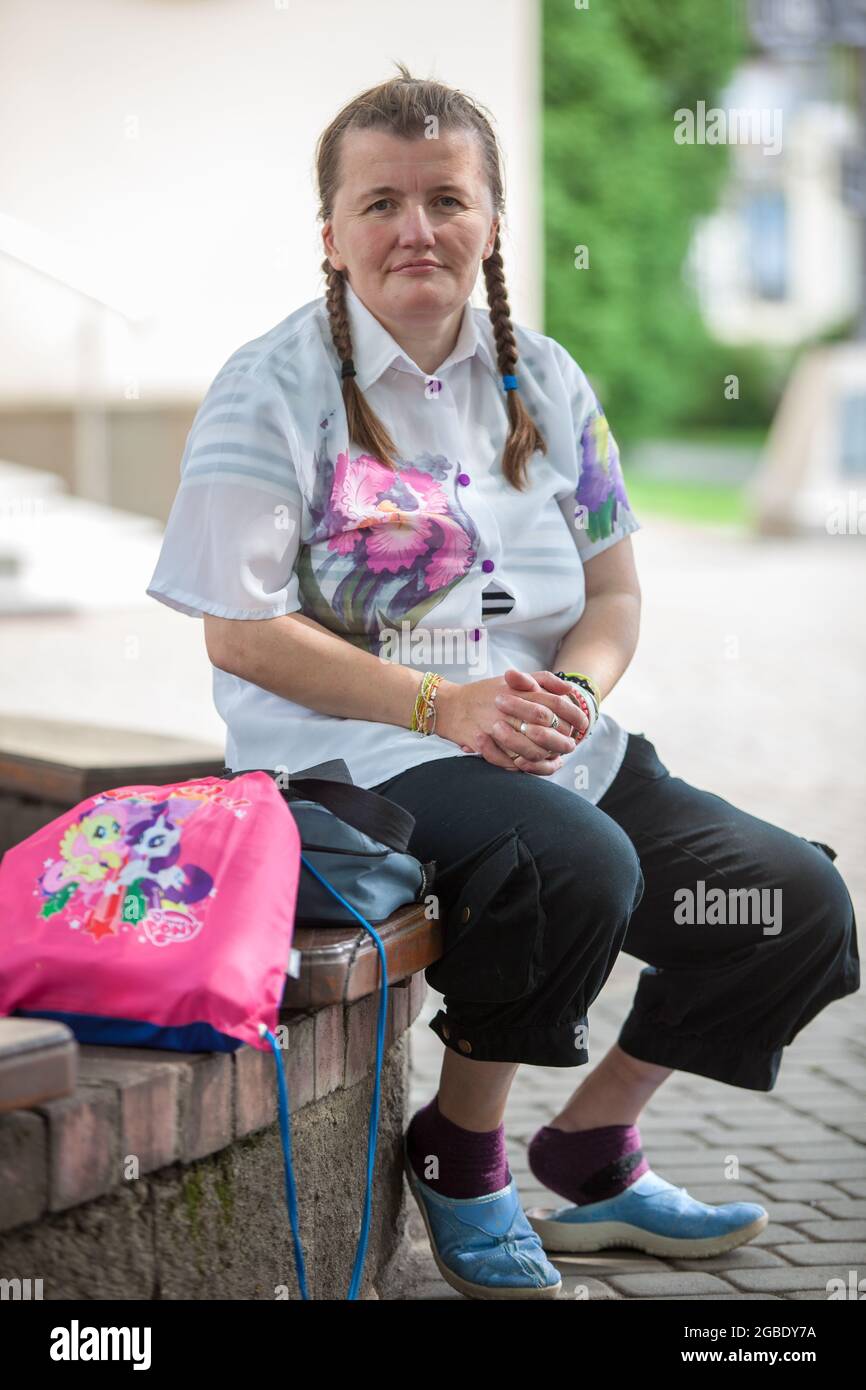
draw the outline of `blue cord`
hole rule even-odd
[[[347,1299],[354,1300],[358,1297],[368,1243],[372,1202],[372,1190],[377,1140],[388,994],[387,964],[383,944],[374,927],[301,855],[301,861],[314,875],[358,920],[374,939],[381,964],[381,983],[377,1028],[376,1070],[369,1125],[366,1186],[363,1217],[354,1266]],[[293,1237],[296,1271],[302,1299],[309,1299],[303,1255],[299,1233],[295,1182],[292,1165],[287,1086],[278,1043],[272,1032],[262,1024],[260,1028],[261,1035],[266,1037],[274,1053],[277,1068],[280,1127],[284,1161],[287,1206]]]
[[[285,1073],[280,1054],[279,1045],[272,1031],[262,1024],[260,1028],[261,1035],[267,1038],[274,1054],[277,1072],[280,1129],[284,1160],[286,1199],[293,1239],[296,1271],[302,1299],[309,1300],[306,1280],[306,1274],[302,1248],[299,1235],[296,1193],[294,1177],[291,1160],[291,1141],[289,1123],[289,1108]]]

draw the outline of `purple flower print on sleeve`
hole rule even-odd
[[[311,507],[315,531],[299,553],[298,571],[304,613],[372,652],[378,653],[381,630],[408,620],[413,627],[444,599],[449,590],[467,574],[477,554],[478,536],[473,521],[446,489],[445,482],[453,473],[454,465],[441,457],[423,457],[394,472],[371,455],[339,453],[334,464],[322,449],[317,460],[315,493]]]
[[[610,536],[617,521],[620,506],[630,513],[630,507],[621,470],[618,447],[603,411],[597,401],[583,424],[579,448],[580,468],[578,485],[575,495],[577,505],[576,514],[582,518],[589,540],[593,542]]]

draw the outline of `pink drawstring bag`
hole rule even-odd
[[[385,948],[374,927],[302,855],[301,830],[270,772],[255,770],[225,778],[116,788],[88,798],[6,851],[0,863],[0,1014],[54,1018],[67,1024],[80,1043],[230,1052],[246,1044],[274,1054],[286,1198],[301,1298],[309,1299],[291,1154],[290,1109],[285,1073],[275,1032],[290,961],[301,864],[373,936],[381,965],[375,1080],[371,1105],[364,1209],[348,1299],[358,1299],[369,1237],[388,995]]]
[[[257,770],[226,781],[218,777],[161,785],[130,785],[93,795],[6,851],[0,864],[0,1014],[56,1018],[68,1024],[81,1044],[136,1045],[192,1051],[234,1051],[244,1043],[265,1051],[271,1047],[264,1029],[275,1032],[290,958],[301,858],[300,833],[286,801],[269,774]]]

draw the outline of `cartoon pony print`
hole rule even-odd
[[[161,908],[163,899],[182,905],[196,902],[208,895],[213,887],[213,877],[199,866],[191,864],[179,865],[181,831],[169,813],[167,800],[147,808],[146,814],[126,827],[125,836],[129,857],[118,877],[118,887],[128,886],[142,897],[148,910]]]
[[[76,890],[87,902],[99,893],[102,880],[120,867],[126,856],[123,832],[123,810],[119,807],[120,815],[105,811],[91,812],[67,827],[59,843],[60,858],[50,864],[38,880],[40,891],[48,900],[41,915],[46,916],[60,910]]]

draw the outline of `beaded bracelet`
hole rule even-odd
[[[574,683],[579,685],[591,695],[595,702],[597,709],[600,709],[602,699],[599,688],[592,678],[582,673],[573,672],[569,673],[561,671],[554,673],[561,678],[570,680]]]
[[[410,729],[424,735],[429,735],[435,731],[436,715],[435,699],[442,676],[435,672],[429,672],[424,673],[415,701]],[[432,721],[429,727],[425,726],[432,713]]]
[[[571,698],[578,706],[582,711],[586,717],[588,722],[587,727],[581,731],[579,735],[575,735],[575,743],[578,744],[589,734],[593,726],[587,701],[583,694],[579,694],[576,690],[571,692]]]

